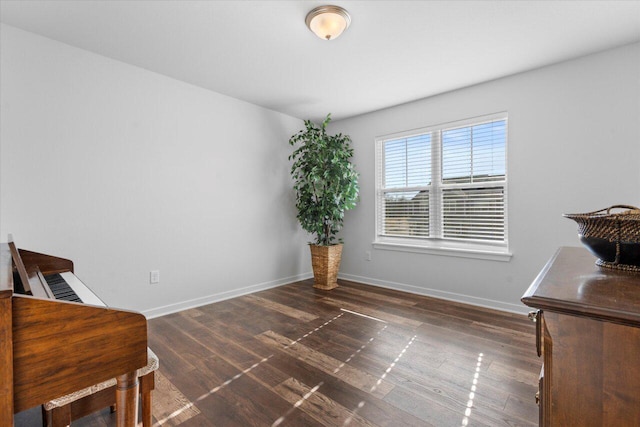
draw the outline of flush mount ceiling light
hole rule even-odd
[[[319,37],[326,40],[331,40],[339,37],[346,28],[348,28],[351,22],[351,18],[347,11],[341,7],[337,6],[328,5],[314,8],[307,15],[305,20],[307,27]]]

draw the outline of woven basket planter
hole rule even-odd
[[[598,258],[596,264],[602,267],[629,271],[640,272],[640,209],[632,206],[622,205],[616,205],[609,208],[582,214],[565,214],[564,216],[577,222],[580,241]],[[612,213],[612,209],[627,209],[618,213]]]
[[[329,246],[309,245],[311,252],[312,262],[312,266],[314,274],[314,288],[325,290],[330,290],[338,287],[337,280],[337,275],[339,270],[343,245],[340,244]]]

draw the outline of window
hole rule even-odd
[[[428,252],[447,252],[455,255],[484,257],[492,259],[508,259],[506,204],[506,169],[507,117],[505,113],[425,128],[420,130],[387,136],[376,140],[377,224],[376,247],[395,249],[410,249]]]

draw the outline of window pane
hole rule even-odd
[[[478,182],[503,180],[505,176],[505,168],[506,124],[505,120],[478,125],[473,127],[473,182]]]
[[[383,234],[390,236],[404,236],[425,237],[429,237],[429,194],[428,190],[414,192],[386,192],[384,195],[384,223]]]
[[[407,159],[408,167],[407,186],[422,186],[429,185],[431,180],[431,153],[430,134],[412,137],[407,139]]]
[[[411,137],[387,141],[384,144],[384,165],[385,163],[384,184],[384,188],[394,188],[424,186],[429,185],[431,180],[431,139],[429,134],[425,134]]]
[[[447,183],[460,182],[470,182],[471,174],[471,142],[472,138],[471,127],[465,127],[442,132],[442,168],[442,180]]]
[[[443,237],[450,238],[501,241],[505,241],[505,232],[504,187],[495,187],[460,189],[443,189]]]
[[[406,185],[407,178],[406,155],[406,141],[404,139],[385,142],[384,147],[385,171],[384,184],[385,188],[402,187]]]
[[[466,127],[442,131],[443,183],[463,183],[497,181],[505,180],[505,170],[506,120],[500,120],[492,122]]]
[[[506,221],[506,168],[507,114],[500,113],[480,118],[468,119],[430,127],[415,131],[419,135],[409,136],[409,131],[390,138],[376,140],[376,215],[377,235],[382,243],[404,244],[429,248],[468,248],[474,250],[490,246],[502,250],[507,248],[508,233]],[[438,177],[432,183],[431,176]]]

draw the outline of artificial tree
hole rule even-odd
[[[310,243],[316,288],[329,290],[337,286],[336,280],[342,249],[342,239],[336,240],[336,235],[342,227],[345,211],[355,207],[358,199],[358,175],[350,160],[353,155],[353,150],[350,146],[351,138],[344,134],[328,135],[326,128],[331,119],[330,113],[320,126],[308,120],[304,120],[305,128],[291,137],[289,141],[290,145],[297,147],[289,157],[293,162],[291,170],[296,198],[297,217],[303,229],[315,236],[315,243]]]

